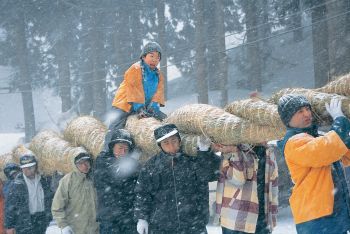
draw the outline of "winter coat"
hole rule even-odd
[[[294,185],[290,199],[290,203],[295,223],[298,224],[330,215],[333,213],[334,203],[334,185],[332,175],[332,164],[340,160],[345,165],[349,165],[350,161],[350,153],[346,146],[336,132],[331,131],[322,136],[317,136],[317,128],[307,130],[289,128],[284,139],[279,143],[279,147],[284,155]]]
[[[271,233],[276,224],[276,219],[278,203],[278,170],[273,148],[269,147],[266,150],[265,158],[259,160],[265,160],[265,165],[264,170],[260,173],[265,173],[263,181],[258,181],[258,159],[257,155],[252,148],[248,147],[244,150],[237,147],[237,151],[231,154],[223,160],[220,179],[218,182],[216,196],[216,213],[220,216],[221,226],[231,230],[249,233],[256,233],[257,229],[259,214],[266,218],[264,221]],[[259,204],[258,193],[258,183],[263,183],[263,193],[265,204]],[[259,210],[260,206],[264,207],[264,212],[260,214]]]
[[[27,186],[22,173],[19,173],[16,177],[11,186],[9,192],[7,199],[5,203],[5,228],[10,229],[15,228],[17,234],[24,234],[33,233],[33,225],[31,221],[31,215],[29,209],[29,196]],[[47,227],[49,223],[52,219],[51,210],[50,211],[52,201],[53,193],[50,188],[51,178],[42,176],[40,180],[44,194],[45,220],[42,220]]]
[[[96,221],[96,208],[97,204],[96,199],[96,192],[91,179],[84,173],[80,172],[74,163],[74,159],[71,160],[73,171],[64,176],[60,181],[53,200],[51,209],[53,217],[59,227],[62,228],[69,226],[72,228],[75,234],[98,234],[98,224]]]
[[[191,157],[182,153],[176,156],[171,156],[161,152],[148,160],[141,170],[135,189],[136,194],[135,207],[135,215],[137,219],[143,219],[148,221],[150,225],[150,230],[156,233],[174,233],[178,234],[183,233],[199,233],[204,230],[208,220],[203,220],[203,187],[200,187],[212,180],[218,179],[217,174],[218,168],[216,164],[210,163],[213,160],[217,160],[217,156],[209,152],[198,152],[198,157]],[[205,206],[207,213],[208,211],[208,205]]]
[[[112,150],[108,152],[103,152],[97,157],[95,165],[94,176],[94,183],[96,188],[98,201],[97,218],[100,221],[108,221],[119,222],[124,224],[135,223],[133,215],[134,189],[137,179],[139,169],[139,165],[137,161],[131,157],[125,156],[117,158],[113,155]],[[130,163],[134,166],[129,168],[128,174],[119,173],[120,167],[124,163]]]
[[[132,65],[125,73],[123,82],[120,85],[115,95],[112,105],[117,108],[121,109],[126,112],[131,112],[132,103],[145,103],[145,95],[142,82],[143,78],[142,73],[142,69],[140,63],[141,62],[137,62]],[[161,72],[159,72],[159,80],[157,90],[153,96],[151,102],[156,102],[160,104],[160,106],[164,106],[165,102],[164,93],[164,78]]]

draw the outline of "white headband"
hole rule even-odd
[[[157,144],[158,143],[163,140],[171,136],[176,134],[177,133],[179,132],[175,129],[173,130],[162,137],[156,140]]]

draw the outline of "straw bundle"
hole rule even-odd
[[[81,116],[74,119],[69,123],[64,131],[64,138],[70,142],[75,146],[84,146],[95,158],[100,153],[103,147],[105,135],[107,131],[106,126],[102,122],[95,118],[90,116]]]
[[[315,90],[319,92],[329,93],[333,93],[346,96],[350,96],[350,73],[343,76],[339,77],[334,80],[330,82],[326,85],[320,88],[316,89]]]
[[[165,121],[169,123],[174,123],[182,132],[189,132],[200,135],[201,134],[211,137],[214,142],[225,144],[250,143],[255,144],[283,137],[284,132],[273,127],[257,125],[246,120],[244,120],[221,109],[216,107],[204,104],[193,104],[191,105],[186,105],[171,113]]]
[[[152,156],[160,152],[160,149],[155,141],[153,133],[156,128],[161,126],[162,124],[161,122],[153,118],[148,118],[138,119],[136,115],[133,115],[128,117],[126,124],[125,129],[128,130],[134,139],[135,143],[142,151],[145,154]]]
[[[12,153],[13,161],[18,164],[19,162],[20,157],[26,154],[32,154],[34,153],[23,145],[22,144],[17,146],[12,150]]]
[[[286,94],[293,94],[304,95],[310,102],[312,106],[313,110],[317,115],[316,118],[322,122],[329,122],[330,118],[330,116],[326,110],[325,105],[327,103],[329,103],[332,98],[340,98],[342,101],[342,110],[344,114],[348,117],[350,117],[350,99],[344,96],[343,96],[336,94],[331,94],[318,92],[311,90],[300,88],[288,88],[279,91],[272,96],[272,100],[276,103],[278,103],[279,98]]]
[[[7,154],[0,155],[0,171],[1,169],[0,175],[0,179],[4,181],[4,180],[8,180],[7,179],[5,175],[3,170],[4,170],[6,164],[9,163],[14,162],[13,158],[11,153],[5,153]]]
[[[74,147],[68,142],[61,138],[59,135],[52,131],[41,131],[33,138],[29,147],[33,151],[37,157],[39,164],[39,170],[45,174],[49,175],[54,173],[55,171],[59,171],[65,173],[72,171],[72,161],[79,153],[84,152],[86,153],[86,150],[82,147]]]
[[[162,126],[161,122],[153,118],[148,118],[138,119],[137,116],[129,116],[125,128],[130,132],[134,139],[136,144],[140,149],[142,153],[141,156],[140,161],[147,161],[148,159],[161,151],[160,147],[157,144],[154,137],[154,130],[158,127]],[[181,138],[183,142],[181,142],[184,153],[193,156],[197,155],[196,145],[197,147],[197,136],[195,135],[180,133]]]
[[[249,119],[250,121],[255,123],[259,125],[265,125],[274,126],[283,129],[285,128],[279,116],[277,109],[277,105],[275,104],[268,103],[264,101],[255,99],[247,99],[245,100],[235,101],[227,105],[224,110],[232,114],[245,119]]]

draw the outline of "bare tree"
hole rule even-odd
[[[195,60],[195,66],[197,86],[198,96],[198,103],[208,103],[208,86],[205,67],[206,67],[205,46],[205,28],[203,23],[204,21],[204,2],[201,0],[195,0],[195,39],[196,43],[195,50],[196,55]]]
[[[214,41],[217,45],[218,50],[217,52],[219,56],[218,57],[219,61],[218,66],[218,78],[221,92],[220,103],[222,107],[226,105],[228,102],[228,69],[227,58],[225,42],[225,32],[224,11],[223,0],[215,0],[216,4],[216,16],[217,30],[217,34],[218,38]]]
[[[311,12],[312,22],[312,31],[313,49],[314,69],[314,73],[315,87],[320,87],[324,85],[328,82],[329,78],[329,74],[330,66],[329,57],[328,34],[328,27],[326,19],[327,12],[326,5],[324,4],[326,0],[314,0],[313,3],[320,6],[313,8]]]
[[[20,7],[17,17],[18,17],[15,24],[16,36],[15,35],[16,41],[15,40],[16,50],[16,57],[19,67],[19,74],[21,82],[20,85],[20,92],[21,90],[23,108],[25,127],[25,141],[29,142],[35,134],[35,119],[33,103],[32,90],[31,78],[29,69],[28,58],[28,51],[27,46],[26,33],[25,12],[22,5],[20,3],[19,7]]]
[[[247,1],[241,0],[242,8],[245,14],[245,22],[247,31],[246,33],[247,43],[247,47],[248,69],[248,87],[261,91],[262,89],[261,60],[260,56],[259,43],[257,43],[258,37],[258,31],[257,26],[259,15],[257,7],[257,1]]]
[[[327,9],[328,27],[329,53],[330,67],[330,77],[338,76],[344,74],[348,73],[350,70],[349,66],[350,62],[350,43],[348,39],[350,36],[350,19],[349,14],[345,14],[337,17],[333,17],[343,12],[350,10],[350,6],[349,1],[345,0],[339,0],[334,2],[333,2],[326,5]]]
[[[165,96],[167,99],[167,58],[166,37],[165,18],[165,1],[163,0],[158,0],[157,3],[158,26],[159,38],[159,44],[161,45],[162,49],[162,54],[160,64],[161,70],[164,76],[164,80]]]

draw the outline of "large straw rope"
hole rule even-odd
[[[72,163],[74,158],[80,153],[88,153],[83,147],[75,147],[71,144],[63,139],[55,132],[46,130],[38,133],[32,140],[29,147],[34,153],[37,156],[39,164],[39,170],[45,174],[50,175],[57,171],[65,173],[72,171]]]
[[[315,91],[327,93],[332,93],[346,96],[350,96],[350,73],[343,76],[341,76],[335,79],[324,86],[315,90]]]
[[[329,123],[330,117],[327,111],[326,112],[325,104],[331,102],[329,101],[333,98],[338,98],[342,100],[342,110],[344,114],[348,117],[350,117],[350,99],[344,96],[343,96],[336,94],[331,94],[318,92],[311,90],[300,88],[289,88],[281,90],[273,95],[271,99],[277,104],[280,97],[281,97],[286,94],[293,94],[302,95],[306,97],[309,101],[312,106],[312,108],[316,115],[317,120],[322,123]]]
[[[235,101],[227,105],[224,110],[232,114],[245,119],[249,119],[252,122],[259,125],[263,125],[274,126],[278,128],[284,129],[285,128],[279,116],[277,109],[277,105],[275,104],[268,103],[264,101],[255,99],[247,99],[243,100]]]
[[[148,118],[138,119],[137,116],[129,116],[126,123],[126,129],[130,132],[134,139],[136,144],[142,152],[141,161],[145,161],[154,155],[160,152],[160,147],[158,146],[154,137],[154,130],[159,127],[163,125],[161,122],[153,118]],[[182,133],[180,132],[182,148],[184,152],[189,155],[194,156],[197,154],[196,148],[197,140],[197,136],[189,134]]]
[[[227,144],[250,143],[255,144],[283,137],[284,131],[268,126],[261,126],[242,119],[216,107],[204,104],[190,104],[182,107],[171,113],[165,121],[169,123],[174,123],[181,131],[196,134],[203,134],[212,138],[213,141],[217,143]]]
[[[99,120],[93,117],[89,116],[81,116],[74,119],[69,123],[64,131],[64,139],[70,142],[75,146],[83,146],[96,158],[102,150],[104,142],[104,138],[107,131],[106,126]]]

